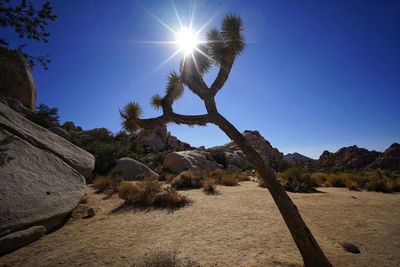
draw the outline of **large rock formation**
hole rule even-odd
[[[235,142],[231,142],[221,146],[212,147],[207,149],[212,155],[216,161],[226,167],[229,165],[233,165],[242,168],[249,164],[245,157],[243,153],[240,149]],[[243,135],[246,139],[266,161],[274,160],[278,161],[282,159],[283,155],[279,150],[275,148],[257,131],[251,131],[245,130]]]
[[[135,141],[139,144],[144,148],[146,152],[157,152],[162,151],[167,149],[182,150],[186,150],[191,148],[190,145],[177,139],[176,137],[171,135],[167,130],[166,126],[160,128],[148,130],[143,130],[135,137]]]
[[[216,168],[219,166],[213,160],[211,154],[205,151],[199,150],[191,150],[185,151],[173,152],[167,155],[163,163],[163,169],[175,173],[179,173],[186,170],[211,170]]]
[[[18,100],[25,106],[34,112],[36,109],[36,89],[32,75],[31,70],[27,64],[26,59],[22,56],[15,52],[6,49],[0,48],[0,93],[4,95]]]
[[[123,176],[125,180],[135,180],[139,178],[147,177],[155,179],[157,179],[159,175],[153,171],[145,165],[133,159],[129,158],[122,158],[117,161],[116,165],[113,169],[112,172],[119,171],[121,171]]]
[[[77,205],[84,194],[85,184],[85,177],[89,177],[94,166],[94,157],[90,154],[44,128],[33,123],[20,114],[0,102],[0,169],[1,175],[0,198],[0,237],[10,243],[10,234],[27,229],[32,226],[44,226],[49,232],[61,225],[65,218]],[[0,244],[3,254],[13,248],[7,248],[5,244]],[[31,240],[28,236],[25,240]]]
[[[369,165],[375,161],[379,157],[381,153],[374,151],[370,151],[364,148],[360,148],[354,145],[349,147],[344,147],[334,153],[328,151],[324,151],[317,162],[317,167],[324,169],[338,168],[347,169],[361,169]]]

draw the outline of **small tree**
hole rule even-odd
[[[40,9],[36,9],[33,4],[32,1],[22,0],[17,4],[11,4],[9,0],[0,0],[0,27],[5,28],[12,28],[18,36],[20,38],[25,38],[42,42],[47,43],[50,35],[46,30],[49,21],[54,21],[57,16],[55,15],[49,1],[43,3]],[[50,60],[48,55],[44,56],[33,56],[26,54],[23,50],[26,46],[25,44],[21,44],[16,48],[11,48],[8,42],[2,38],[0,38],[0,48],[2,53],[12,52],[16,52],[24,56],[27,60],[30,67],[34,66],[36,64],[40,64],[46,69]]]
[[[157,118],[141,119],[142,110],[138,102],[129,102],[120,112],[124,129],[134,131],[140,128],[156,128],[169,123],[183,124],[192,126],[197,125],[203,126],[209,123],[215,124],[229,137],[237,144],[260,174],[273,198],[303,258],[305,266],[332,266],[326,257],[302,218],[297,208],[278,181],[273,171],[254,148],[232,124],[218,112],[216,104],[215,97],[228,78],[231,69],[236,58],[245,49],[245,40],[242,34],[243,26],[241,18],[231,13],[223,19],[221,30],[213,28],[207,32],[207,44],[198,46],[198,51],[194,51],[192,56],[185,57],[181,62],[180,73],[173,72],[169,73],[165,95],[162,97],[158,95],[152,96],[151,105],[157,109],[162,108],[163,114]],[[207,113],[199,115],[183,115],[173,112],[173,103],[182,96],[185,85],[204,102]],[[220,68],[216,78],[209,88],[203,80],[203,76],[213,64]]]

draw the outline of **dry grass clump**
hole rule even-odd
[[[216,188],[217,186],[215,180],[212,178],[208,178],[203,181],[203,191],[207,194],[216,194],[217,192]]]
[[[158,251],[152,251],[152,252],[133,262],[132,266],[135,267],[198,267],[201,265],[196,262],[190,259],[186,258],[177,258],[176,252]]]
[[[214,181],[218,184],[226,186],[235,186],[239,185],[238,183],[240,180],[240,178],[244,179],[243,178],[240,173],[241,172],[229,171],[225,171],[221,169],[216,169],[208,173],[208,177],[214,179]]]
[[[118,188],[118,195],[121,199],[126,200],[124,204],[129,205],[136,207],[145,207],[164,208],[168,208],[173,209],[182,207],[186,205],[189,201],[187,197],[179,194],[174,188],[163,188],[161,184],[157,181],[145,181],[136,183],[128,182],[123,182]]]
[[[201,188],[204,180],[204,176],[201,172],[189,171],[186,171],[182,172],[174,178],[173,178],[171,182],[171,186],[178,190],[181,189],[192,189]]]

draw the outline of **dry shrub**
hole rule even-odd
[[[392,193],[393,191],[393,182],[386,178],[379,178],[368,182],[367,181],[366,188],[368,191],[372,191],[388,193]]]
[[[239,181],[240,172],[230,171],[225,171],[221,169],[216,169],[208,173],[208,177],[212,179],[218,184],[226,186],[237,186]]]
[[[178,194],[174,188],[163,188],[161,184],[157,181],[145,181],[136,183],[128,182],[124,182],[119,186],[118,191],[118,195],[121,199],[125,200],[125,204],[130,205],[137,207],[145,207],[166,208],[170,208],[172,209],[182,207],[189,202],[188,197]]]
[[[216,194],[217,192],[216,188],[217,186],[215,180],[212,178],[208,178],[203,181],[203,191],[208,194]]]
[[[220,184],[226,186],[237,186],[238,184],[238,180],[235,174],[226,173],[222,178],[220,181]]]
[[[339,187],[341,188],[346,186],[346,183],[347,177],[345,174],[341,173],[332,173],[328,175],[328,178],[325,184],[327,186],[335,187]]]
[[[318,172],[311,174],[311,178],[314,182],[316,184],[319,186],[324,186],[328,179],[328,174],[323,172]]]
[[[218,182],[219,181],[220,181],[225,174],[225,171],[221,169],[215,169],[213,170],[208,173],[208,177],[212,178],[213,179]]]
[[[94,186],[98,193],[105,192],[111,194],[116,192],[118,187],[121,183],[123,180],[123,178],[119,176],[115,175],[111,175],[113,176],[100,176],[96,177],[95,181]]]
[[[132,266],[135,267],[199,267],[200,265],[196,262],[187,258],[177,258],[176,252],[158,251],[152,251],[152,252],[133,262]]]
[[[171,182],[171,186],[179,190],[180,189],[184,189],[201,188],[204,178],[203,174],[201,172],[189,171],[186,171],[182,172],[174,178],[173,178]]]
[[[173,209],[182,207],[186,205],[189,201],[187,197],[183,195],[180,195],[176,190],[176,189],[170,187],[168,188],[163,190],[163,192],[158,193],[155,197],[153,202],[153,206],[159,208],[166,208]]]
[[[350,180],[346,180],[346,188],[350,189],[348,190],[356,191],[360,191],[360,189],[356,180],[352,179],[348,179]]]

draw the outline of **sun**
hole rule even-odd
[[[185,55],[192,53],[197,47],[199,41],[198,41],[196,33],[192,32],[189,28],[185,27],[183,27],[181,31],[177,34],[176,38],[176,42],[179,47],[179,49],[185,53]]]

